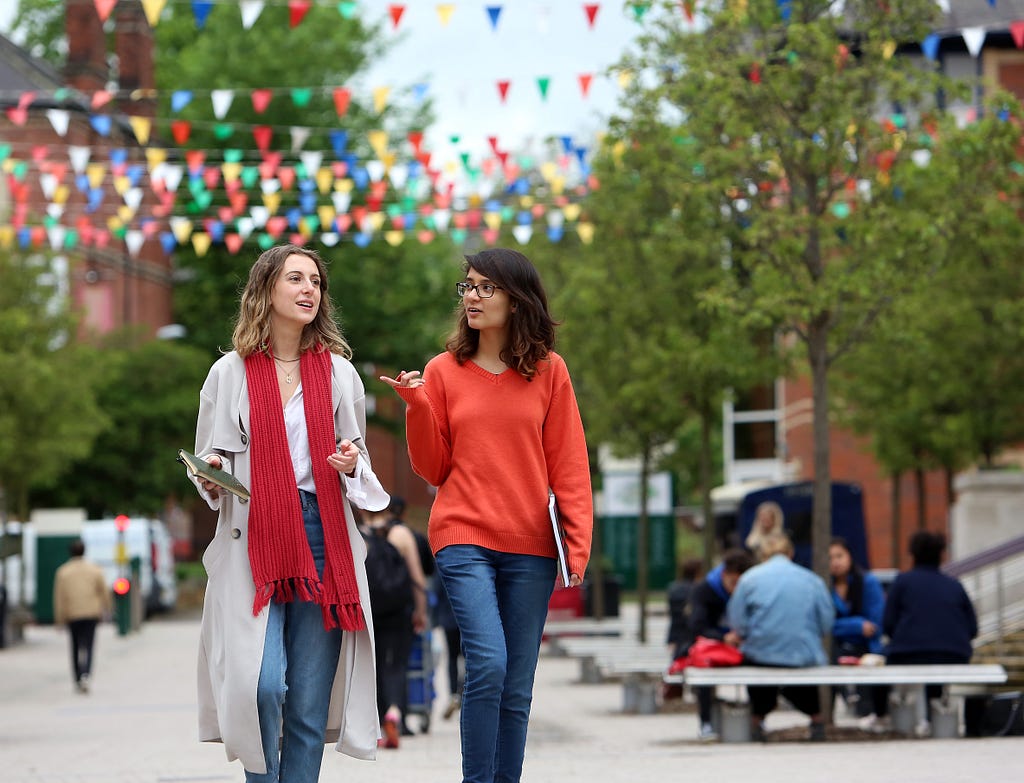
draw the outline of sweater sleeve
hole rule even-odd
[[[440,486],[447,478],[451,469],[451,440],[445,403],[444,387],[439,372],[425,375],[426,384],[417,388],[398,388],[397,392],[406,404],[406,432],[409,456],[413,471],[433,486]]]
[[[582,421],[567,369],[559,357],[554,367],[557,376],[543,430],[543,444],[548,471],[548,482],[556,496],[569,550],[568,563],[570,572],[583,577],[590,557],[593,526],[593,506],[588,455]]]

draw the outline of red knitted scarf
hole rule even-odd
[[[344,511],[340,476],[326,461],[336,448],[332,396],[331,354],[326,350],[304,350],[300,363],[303,400],[313,472],[325,541],[325,564],[323,580],[319,579],[305,532],[300,499],[295,484],[274,360],[267,352],[252,353],[244,360],[250,401],[252,469],[248,552],[256,590],[253,612],[255,617],[271,600],[286,602],[296,599],[320,604],[326,629],[361,630],[365,628]]]

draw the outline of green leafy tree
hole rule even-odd
[[[106,418],[96,403],[97,362],[95,352],[71,340],[76,326],[62,294],[62,284],[49,256],[6,251],[0,253],[0,486],[4,491],[7,510],[23,521],[29,518],[29,489],[34,483],[56,477],[71,461],[88,453]]]
[[[44,60],[58,70],[64,65],[67,53],[67,41],[65,29],[64,0],[17,0],[17,11],[12,23],[12,30],[17,33],[18,39],[32,56]]]
[[[197,348],[169,341],[153,340],[142,342],[121,339],[110,343],[102,353],[102,380],[97,390],[98,404],[106,424],[89,456],[77,460],[54,482],[41,481],[33,497],[41,504],[57,507],[84,507],[91,519],[124,513],[159,516],[165,509],[168,496],[188,487],[175,457],[178,449],[193,447],[200,389],[213,357]]]
[[[929,273],[936,249],[945,240],[931,223],[929,199],[910,200],[899,187],[910,160],[912,123],[929,116],[939,82],[935,75],[904,58],[892,56],[897,44],[922,40],[938,10],[930,0],[911,0],[897,4],[865,0],[845,3],[842,15],[826,0],[751,0],[710,6],[708,27],[697,35],[683,30],[676,15],[666,14],[643,41],[636,67],[657,72],[662,82],[654,94],[663,110],[681,115],[739,230],[730,236],[729,255],[734,277],[707,299],[746,320],[796,336],[802,346],[812,386],[814,441],[814,510],[812,530],[815,570],[825,574],[831,515],[829,425],[829,375],[834,364],[866,335],[880,314],[920,275]],[[906,113],[878,114],[886,106],[901,105]]]

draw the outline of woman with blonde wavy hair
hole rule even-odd
[[[752,527],[745,541],[745,547],[759,560],[765,560],[769,555],[764,551],[766,543],[770,538],[784,533],[784,516],[781,506],[773,501],[765,501],[758,505]]]
[[[390,499],[371,470],[365,443],[365,408],[363,384],[349,359],[351,352],[335,322],[325,264],[314,250],[283,244],[263,252],[251,268],[233,334],[233,350],[214,363],[201,390],[195,453],[217,467],[229,472],[251,490],[248,503],[202,479],[194,479],[201,495],[218,514],[217,530],[202,560],[209,576],[202,619],[199,671],[200,739],[223,742],[229,759],[241,759],[247,783],[317,783],[325,741],[337,741],[337,750],[365,760],[375,757],[380,731],[377,719],[370,601],[364,565],[366,549],[347,500],[368,511],[384,508]]]

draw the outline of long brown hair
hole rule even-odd
[[[251,268],[247,282],[241,296],[240,307],[232,338],[233,347],[243,357],[268,348],[271,341],[271,295],[288,257],[294,255],[306,256],[315,263],[319,274],[321,298],[318,311],[312,322],[304,327],[299,347],[301,352],[321,344],[332,353],[351,359],[352,353],[335,320],[333,303],[328,294],[328,277],[325,263],[315,250],[290,244],[284,244],[270,248],[261,254]]]
[[[529,380],[536,374],[538,363],[546,359],[554,344],[556,323],[549,314],[547,298],[538,272],[530,260],[520,252],[504,248],[492,248],[465,257],[464,272],[473,269],[506,291],[516,308],[509,319],[509,341],[500,354],[502,361]],[[446,348],[461,365],[478,351],[479,344],[479,331],[469,327],[463,300],[458,306],[456,327],[446,344]]]

